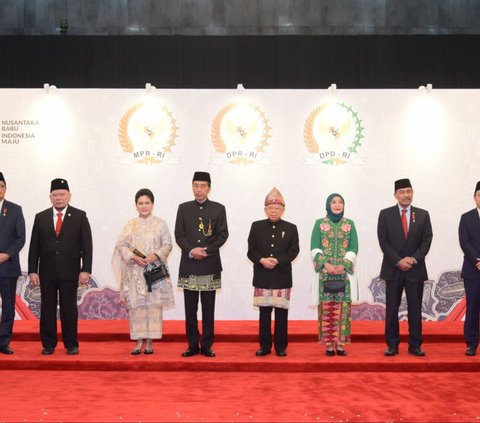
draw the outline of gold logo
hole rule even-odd
[[[213,120],[211,130],[211,139],[217,153],[221,153],[228,162],[236,164],[242,164],[253,163],[261,158],[268,144],[268,139],[271,138],[271,128],[264,112],[256,105],[252,103],[244,101],[237,101],[227,105],[220,110]]]
[[[160,103],[137,103],[126,111],[120,120],[118,136],[121,147],[125,153],[129,153],[134,161],[143,164],[156,164],[168,159],[172,151],[172,147],[176,145],[175,141],[178,136],[177,131],[176,119],[168,108]]]
[[[364,128],[358,114],[348,105],[344,103],[324,103],[314,109],[308,116],[304,125],[304,141],[309,152],[318,160],[325,164],[333,165],[346,164],[353,156],[361,145]]]

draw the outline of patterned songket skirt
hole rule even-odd
[[[351,341],[351,329],[350,325],[351,321],[351,302],[323,301],[318,305],[318,320],[319,342],[325,344],[338,344],[349,344]]]
[[[287,309],[289,308],[291,288],[283,289],[270,289],[256,288],[255,286],[254,291],[253,305],[260,307],[273,307]]]
[[[203,275],[195,275],[179,274],[178,283],[178,288],[180,288],[195,291],[210,291],[214,290],[221,289],[221,274]]]

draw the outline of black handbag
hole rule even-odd
[[[340,275],[328,274],[326,279],[324,282],[324,292],[326,293],[330,293],[334,294],[338,293],[345,292],[345,286],[346,288],[345,279],[345,275],[343,274]]]
[[[145,266],[143,273],[148,287],[148,292],[152,292],[152,285],[157,282],[169,277],[169,272],[167,266],[159,259]]]

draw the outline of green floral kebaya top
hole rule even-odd
[[[325,268],[325,263],[329,263],[333,265],[343,265],[347,274],[353,275],[356,256],[358,252],[358,241],[356,229],[353,221],[344,217],[337,223],[332,222],[327,216],[316,221],[312,232],[311,241],[311,249],[312,257],[316,271],[319,275],[319,301],[334,301],[351,302],[349,277],[346,277],[346,288],[344,292],[333,294],[323,292],[324,282],[328,274]]]

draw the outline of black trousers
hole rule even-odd
[[[2,301],[2,313],[0,325],[0,346],[4,347],[9,345],[12,335],[15,316],[15,306],[16,290],[17,276],[12,278],[0,278],[0,294]]]
[[[259,340],[261,348],[270,351],[272,346],[271,321],[272,309],[275,309],[275,317],[273,341],[274,347],[277,352],[286,350],[288,343],[288,309],[261,306],[259,309],[260,314],[259,317]]]
[[[186,322],[186,333],[189,349],[196,351],[199,351],[199,343],[202,350],[206,350],[211,347],[214,341],[214,318],[216,291],[215,290],[207,291],[196,291],[184,289],[184,298]],[[199,332],[197,314],[199,297],[201,301],[202,313],[202,334],[201,339]]]
[[[387,345],[392,346],[397,346],[400,342],[398,313],[404,288],[405,290],[407,303],[409,334],[408,341],[409,347],[413,348],[420,347],[422,343],[422,305],[424,282],[408,280],[401,274],[396,280],[386,280],[386,309],[385,336]]]
[[[62,337],[65,348],[78,347],[78,316],[77,299],[78,281],[70,281],[58,280],[50,281],[42,279],[40,284],[41,298],[40,334],[43,347],[51,347],[55,348],[57,345],[57,305],[59,299]]]
[[[466,312],[464,324],[464,334],[465,340],[468,346],[477,347],[479,342],[480,305],[480,280],[464,279],[465,294],[466,302]]]

